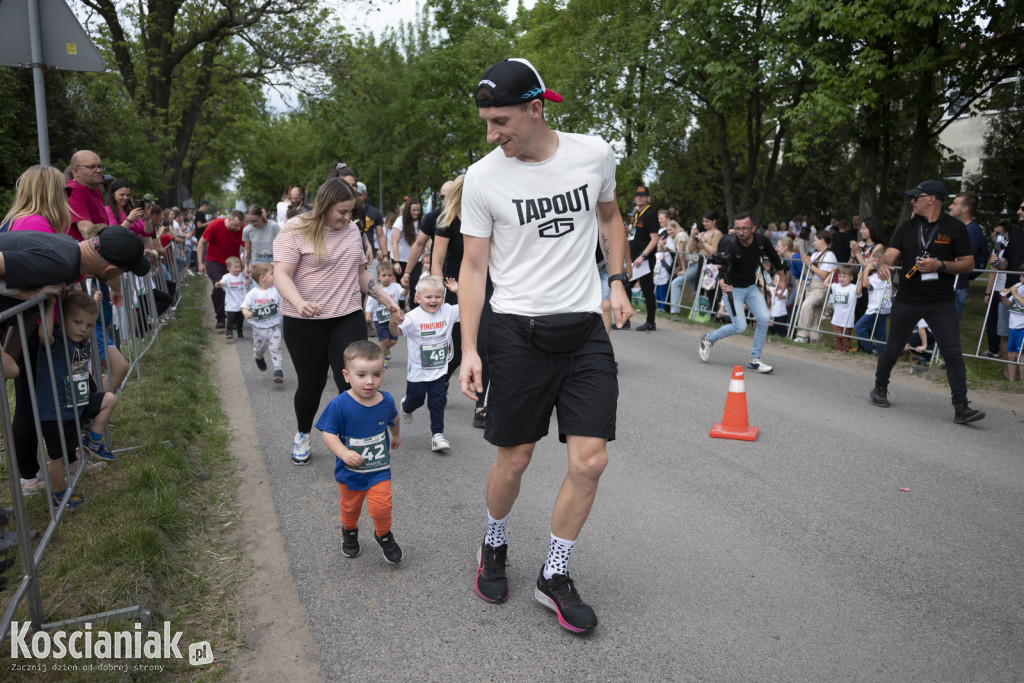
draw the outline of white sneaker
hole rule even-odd
[[[293,446],[292,460],[294,464],[303,465],[308,463],[310,456],[311,441],[309,433],[297,432],[294,439]]]
[[[773,367],[764,363],[758,359],[752,359],[748,362],[747,369],[748,369],[754,372],[767,374],[773,371]]]
[[[709,358],[712,344],[708,334],[703,334],[701,337],[699,347],[699,356],[702,362],[707,362]]]
[[[438,433],[433,435],[431,445],[433,452],[440,453],[447,453],[450,449],[450,444],[443,434]]]
[[[404,404],[407,397],[403,397],[399,404],[399,407],[401,411],[401,419],[403,424],[412,424],[415,416],[411,413],[404,412]]]
[[[28,479],[20,478],[23,496],[29,496],[41,491],[45,490],[45,481],[42,476],[38,476],[32,479]]]

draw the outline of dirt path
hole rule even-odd
[[[300,601],[280,530],[276,508],[272,499],[264,457],[257,433],[248,392],[234,347],[221,342],[214,359],[213,376],[219,389],[222,405],[234,435],[233,444],[238,482],[238,502],[242,512],[240,528],[235,536],[246,557],[254,565],[254,572],[242,585],[236,608],[236,627],[246,643],[237,654],[224,679],[231,681],[286,680],[295,683],[325,680],[308,624],[309,616]],[[203,319],[212,329],[214,321],[211,311]]]

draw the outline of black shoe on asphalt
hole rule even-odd
[[[475,583],[476,593],[484,600],[493,603],[502,603],[508,598],[508,583],[505,570],[507,551],[507,544],[503,544],[495,549],[482,542],[478,554],[478,568]]]
[[[215,327],[215,329],[224,329],[226,326],[225,320],[217,320]]]
[[[582,633],[592,630],[598,624],[596,615],[591,607],[582,601],[574,586],[573,582],[567,575],[556,574],[545,581],[542,570],[537,581],[535,592],[536,599],[543,605],[556,612],[559,624],[563,627],[575,633]]]
[[[985,418],[985,412],[970,408],[968,404],[964,406],[955,408],[956,413],[953,421],[957,424],[966,424]]]
[[[887,396],[887,388],[875,387],[870,394],[871,401],[875,406],[887,408],[889,407],[889,402]]]
[[[375,533],[375,540],[381,548],[384,559],[391,564],[395,564],[401,561],[403,556],[403,552],[394,539],[393,534],[389,531],[383,536],[377,536]]]
[[[244,339],[244,335],[242,330],[237,330],[236,335],[238,340],[239,339]]]
[[[255,363],[257,367],[260,371],[266,371],[268,366],[264,358],[256,358]]]
[[[342,527],[343,539],[341,552],[345,558],[354,558],[360,554],[360,546],[358,540],[358,529],[347,529]]]
[[[646,322],[636,328],[636,331],[644,332],[649,331],[656,331],[656,324],[653,322]]]
[[[479,411],[475,411],[472,424],[474,428],[478,428],[482,429],[486,427],[487,421],[487,410],[488,409],[484,408]]]

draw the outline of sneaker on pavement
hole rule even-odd
[[[284,382],[284,376],[283,371],[279,369],[275,369],[273,373],[273,382],[279,384]]]
[[[307,464],[310,458],[310,454],[311,442],[309,433],[297,432],[294,438],[292,458],[293,463],[297,465],[303,465]]]
[[[73,494],[67,499],[66,509],[75,509],[82,505],[85,501],[77,494]],[[62,491],[53,493],[53,499],[55,506],[59,506],[63,500],[68,490],[66,489]]]
[[[635,331],[643,332],[650,331],[656,331],[656,322],[646,322],[636,328]]]
[[[488,411],[486,407],[480,410],[475,412],[474,415],[472,424],[474,428],[478,428],[482,429],[486,427],[488,416]]]
[[[228,329],[225,334],[226,339],[229,340],[233,340],[234,338],[233,334],[233,330],[229,329]]]
[[[225,320],[221,319],[216,321],[215,329],[225,329],[226,325],[226,324]]]
[[[886,408],[890,405],[887,396],[887,389],[883,387],[876,387],[870,392],[870,401],[876,406]]]
[[[390,361],[391,357],[391,353],[389,348],[384,351],[384,357],[385,361]]]
[[[21,479],[22,492],[24,496],[29,496],[39,492],[45,490],[45,479],[41,475],[31,479]]]
[[[255,363],[257,367],[260,371],[266,371],[268,367],[266,362],[264,358],[255,358]]]
[[[114,454],[107,450],[103,441],[97,442],[93,441],[87,436],[82,439],[82,447],[98,460],[109,462],[113,462],[115,458]]]
[[[556,612],[559,624],[568,630],[577,633],[583,633],[593,629],[598,624],[596,615],[591,607],[583,602],[575,588],[573,581],[565,574],[555,574],[549,579],[544,579],[543,568],[536,583],[535,598],[543,605]]]
[[[403,552],[395,540],[391,531],[382,536],[374,535],[376,541],[381,548],[384,559],[391,564],[395,564],[401,561],[403,557]]]
[[[358,540],[358,529],[348,529],[342,528],[343,539],[341,552],[345,558],[354,558],[360,554],[360,546]]]
[[[699,355],[702,362],[707,362],[709,358],[711,348],[713,344],[709,338],[709,334],[703,334],[701,337],[699,347]]]
[[[406,413],[404,407],[405,399],[404,395],[399,404],[399,407],[401,411],[401,419],[403,424],[412,424],[414,417],[412,413]]]
[[[451,449],[450,442],[443,436],[445,435],[439,433],[432,436],[431,447],[433,452],[440,453],[446,453]]]
[[[754,372],[766,374],[772,372],[773,367],[763,362],[759,359],[752,359],[748,362],[747,369]]]
[[[985,412],[970,408],[968,404],[955,409],[956,412],[954,420],[955,424],[966,424],[985,418]]]
[[[478,565],[475,583],[475,590],[479,597],[491,603],[503,603],[508,597],[508,583],[505,571],[507,552],[507,544],[502,544],[496,548],[492,548],[482,541],[478,554]]]

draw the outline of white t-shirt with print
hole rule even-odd
[[[891,312],[892,304],[892,286],[889,280],[884,280],[875,273],[872,273],[868,278],[869,287],[866,314],[872,314],[876,313],[886,315]]]
[[[250,290],[245,296],[242,307],[251,311],[254,316],[248,320],[254,328],[270,328],[282,324],[281,306],[282,298],[275,286],[271,285],[268,289],[261,289],[257,287]]]
[[[856,285],[852,283],[844,286],[837,282],[832,284],[830,288],[831,293],[834,298],[832,324],[838,327],[849,328],[854,326],[855,322],[855,314],[856,300],[858,296],[856,292]]]
[[[558,148],[552,157],[541,162],[529,163],[506,157],[499,147],[467,169],[463,191],[461,234],[490,240],[489,273],[495,289],[490,303],[496,314],[543,315],[601,310],[601,286],[593,250],[598,242],[597,202],[615,201],[615,156],[610,146],[599,137],[558,132]]]
[[[780,295],[774,286],[770,288],[771,300],[771,317],[776,318],[783,317],[788,314],[788,288],[783,289],[783,291]]]
[[[371,321],[378,323],[385,324],[389,322],[391,318],[390,312],[373,297],[367,296],[365,311],[371,315]],[[402,289],[401,284],[393,282],[382,289],[397,302],[400,300]]]
[[[1011,305],[1009,309],[1008,327],[1015,330],[1024,328],[1024,313],[1019,312],[1020,302],[1012,299],[1012,292],[1007,299]],[[1024,283],[1019,283],[1016,288],[1018,295],[1024,296]]]
[[[435,313],[429,314],[418,306],[408,313],[399,327],[402,334],[406,336],[408,361],[407,366],[407,380],[411,382],[427,382],[435,380],[446,375],[448,364],[452,354],[452,326],[460,320],[458,307],[443,303]]]
[[[241,311],[247,290],[245,278],[241,273],[234,275],[227,273],[221,278],[220,283],[221,287],[225,293],[224,310],[231,312],[237,312]]]
[[[811,257],[811,264],[821,270],[827,271],[831,271],[835,270],[838,264],[835,254],[830,250],[823,252],[815,252]],[[811,270],[811,280],[816,280],[821,284],[823,279]]]

